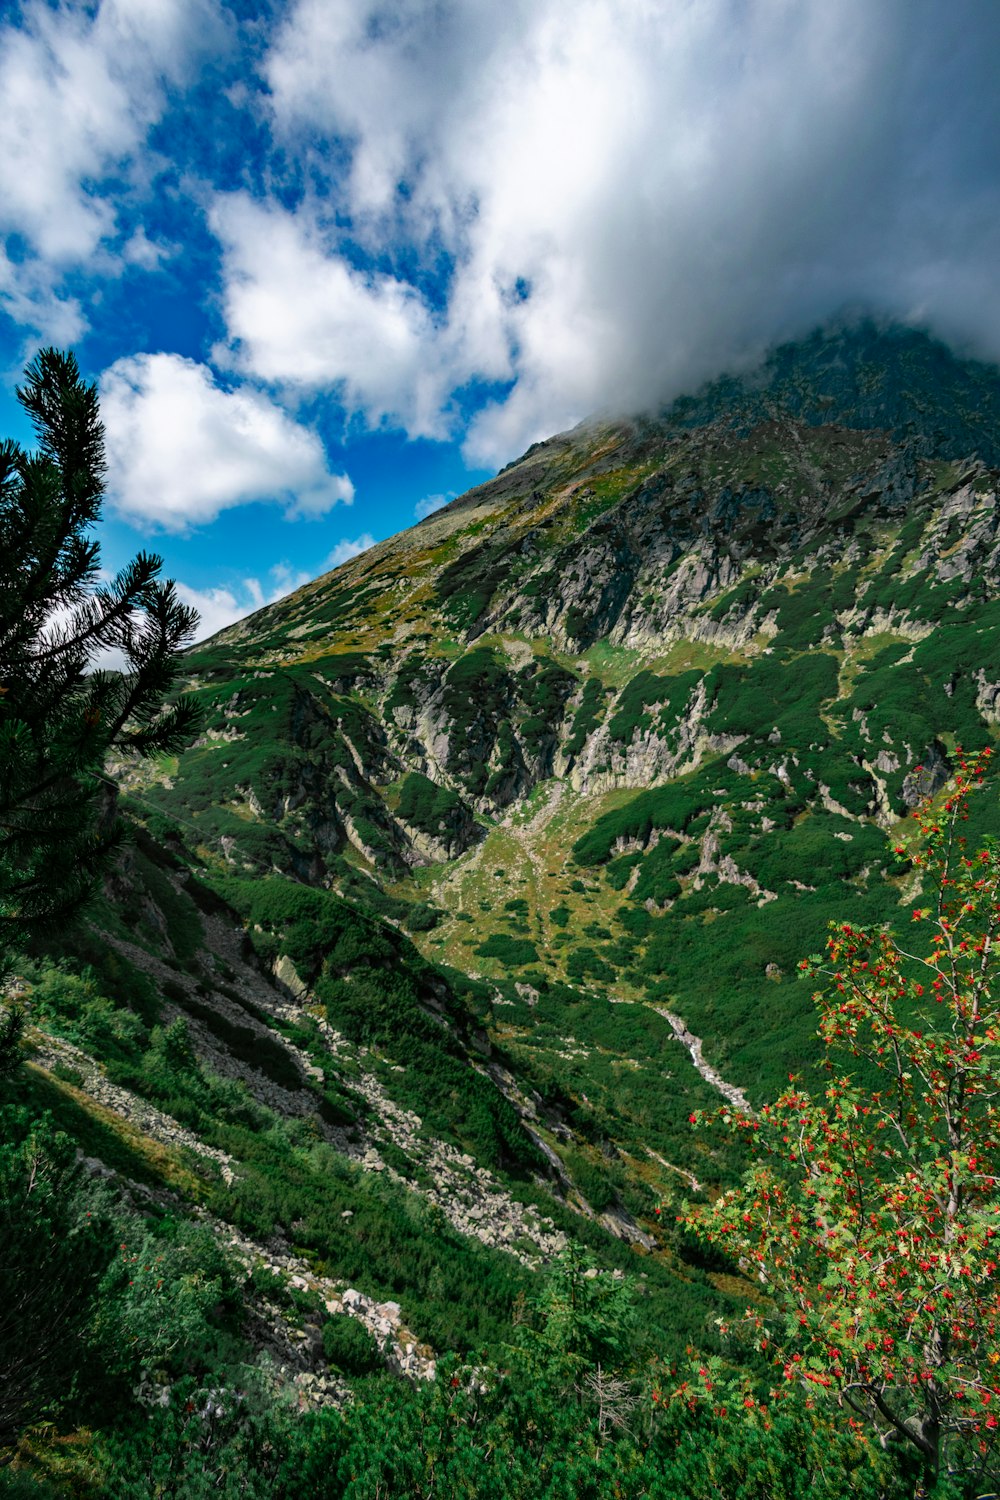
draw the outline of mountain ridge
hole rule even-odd
[[[679,397],[655,415],[644,418],[588,417],[571,429],[535,443],[490,479],[457,497],[407,530],[374,545],[364,556],[395,546],[401,538],[430,530],[446,518],[450,520],[503,494],[511,475],[530,460],[539,465],[550,449],[571,450],[588,434],[621,433],[623,443],[647,433],[711,425],[720,420],[737,429],[761,424],[777,414],[798,415],[807,426],[838,425],[858,430],[883,428],[899,438],[918,426],[917,418],[933,408],[938,418],[935,433],[921,432],[918,441],[926,457],[975,457],[995,467],[1000,461],[1000,446],[994,434],[1000,429],[1000,403],[990,365],[953,355],[946,345],[919,330],[864,319],[829,331],[818,329],[805,340],[778,345],[756,369],[741,377],[726,375],[705,382],[695,395]],[[811,409],[806,389],[818,370],[826,373],[831,390],[813,392]],[[850,400],[840,391],[841,406],[836,406],[837,370],[846,371]],[[925,386],[923,393],[909,391],[903,383],[905,377]],[[266,606],[246,619],[257,620],[274,606]],[[226,638],[232,626],[210,639]]]

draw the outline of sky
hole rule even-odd
[[[862,310],[927,327],[965,353],[1000,361],[1000,0],[231,0],[0,0],[0,434],[30,440],[13,388],[39,346],[71,347],[100,392],[110,468],[101,535],[105,565],[113,571],[141,548],[158,552],[208,634],[421,518],[545,437],[592,414],[648,411],[722,370],[751,366],[773,343]]]

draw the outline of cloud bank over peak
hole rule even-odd
[[[299,325],[309,295],[319,309],[307,379],[337,386],[372,423],[394,421],[413,433],[461,432],[475,461],[499,463],[527,442],[596,409],[648,406],[827,318],[846,304],[875,306],[1000,355],[1000,310],[995,293],[983,302],[1000,247],[1000,145],[992,68],[1000,46],[1000,9],[990,0],[882,0],[809,7],[794,0],[700,0],[525,0],[471,7],[430,0],[300,0],[289,12],[264,63],[278,136],[322,177],[324,142],[339,163],[327,192],[286,218],[273,207],[281,254],[304,273],[294,286],[252,241],[245,205],[218,205],[215,218],[226,250],[226,315],[244,367],[265,379],[289,379],[290,350],[277,329]],[[478,382],[486,393],[469,415],[455,396]]]
[[[184,536],[239,504],[274,502],[256,527],[320,515],[354,495],[347,467],[374,508],[356,522],[365,537],[410,521],[416,498],[461,490],[529,445],[592,414],[647,410],[851,309],[923,324],[967,353],[1000,358],[1000,117],[994,73],[1000,46],[999,0],[489,0],[277,0],[248,10],[231,0],[19,0],[0,16],[0,326],[8,384],[38,341],[76,344],[84,370],[101,372],[118,517]]]

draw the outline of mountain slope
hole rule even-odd
[[[197,648],[186,659],[186,686],[206,711],[201,738],[178,758],[112,768],[140,830],[130,865],[108,891],[97,940],[69,955],[78,965],[103,947],[148,996],[140,1031],[91,1030],[34,975],[48,1088],[57,1086],[52,1038],[81,1048],[82,1094],[101,1102],[92,1056],[114,1086],[151,1101],[182,1130],[170,1147],[196,1153],[213,1214],[285,1267],[305,1255],[319,1276],[353,1278],[368,1298],[398,1297],[414,1338],[438,1348],[494,1336],[531,1271],[567,1239],[583,1241],[609,1267],[645,1258],[650,1322],[671,1348],[704,1323],[710,1300],[748,1294],[717,1267],[700,1267],[654,1208],[727,1179],[737,1164],[692,1143],[687,1115],[725,1097],[762,1099],[815,1055],[811,999],[793,976],[833,919],[893,920],[919,890],[917,875],[889,844],[907,844],[906,811],[945,780],[953,748],[994,738],[1000,699],[999,373],[955,359],[920,333],[863,326],[778,350],[760,372],[718,382],[652,419],[590,423],[535,447],[485,486]],[[993,790],[979,802],[977,833],[1000,824]],[[461,1306],[469,1275],[485,1288],[480,1313]],[[114,975],[100,978],[114,1011]]]
[[[785,982],[794,959],[850,901],[879,913],[900,896],[883,836],[926,784],[946,774],[946,746],[983,741],[996,721],[999,552],[993,441],[997,373],[957,361],[921,334],[865,327],[779,351],[755,378],[720,382],[654,421],[589,425],[537,447],[492,481],[405,533],[217,637],[191,656],[191,684],[210,712],[205,739],[145,795],[204,830],[203,853],[247,873],[273,870],[363,894],[463,970],[651,998],[676,1004],[720,1057],[724,1032],[742,1083],[769,1083],[753,1053],[783,1031],[793,1052],[808,1041],[809,1003]],[[735,988],[746,992],[720,1025],[714,1007]]]

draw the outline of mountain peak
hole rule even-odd
[[[995,467],[1000,461],[1000,371],[993,365],[961,357],[923,329],[866,318],[815,330],[803,340],[777,345],[757,368],[738,376],[725,375],[704,385],[698,393],[674,401],[659,416],[668,426],[691,427],[724,421],[746,431],[766,419],[785,415],[810,425],[834,424],[859,429],[885,429],[897,439],[918,440],[927,455],[948,458],[978,457]]]

